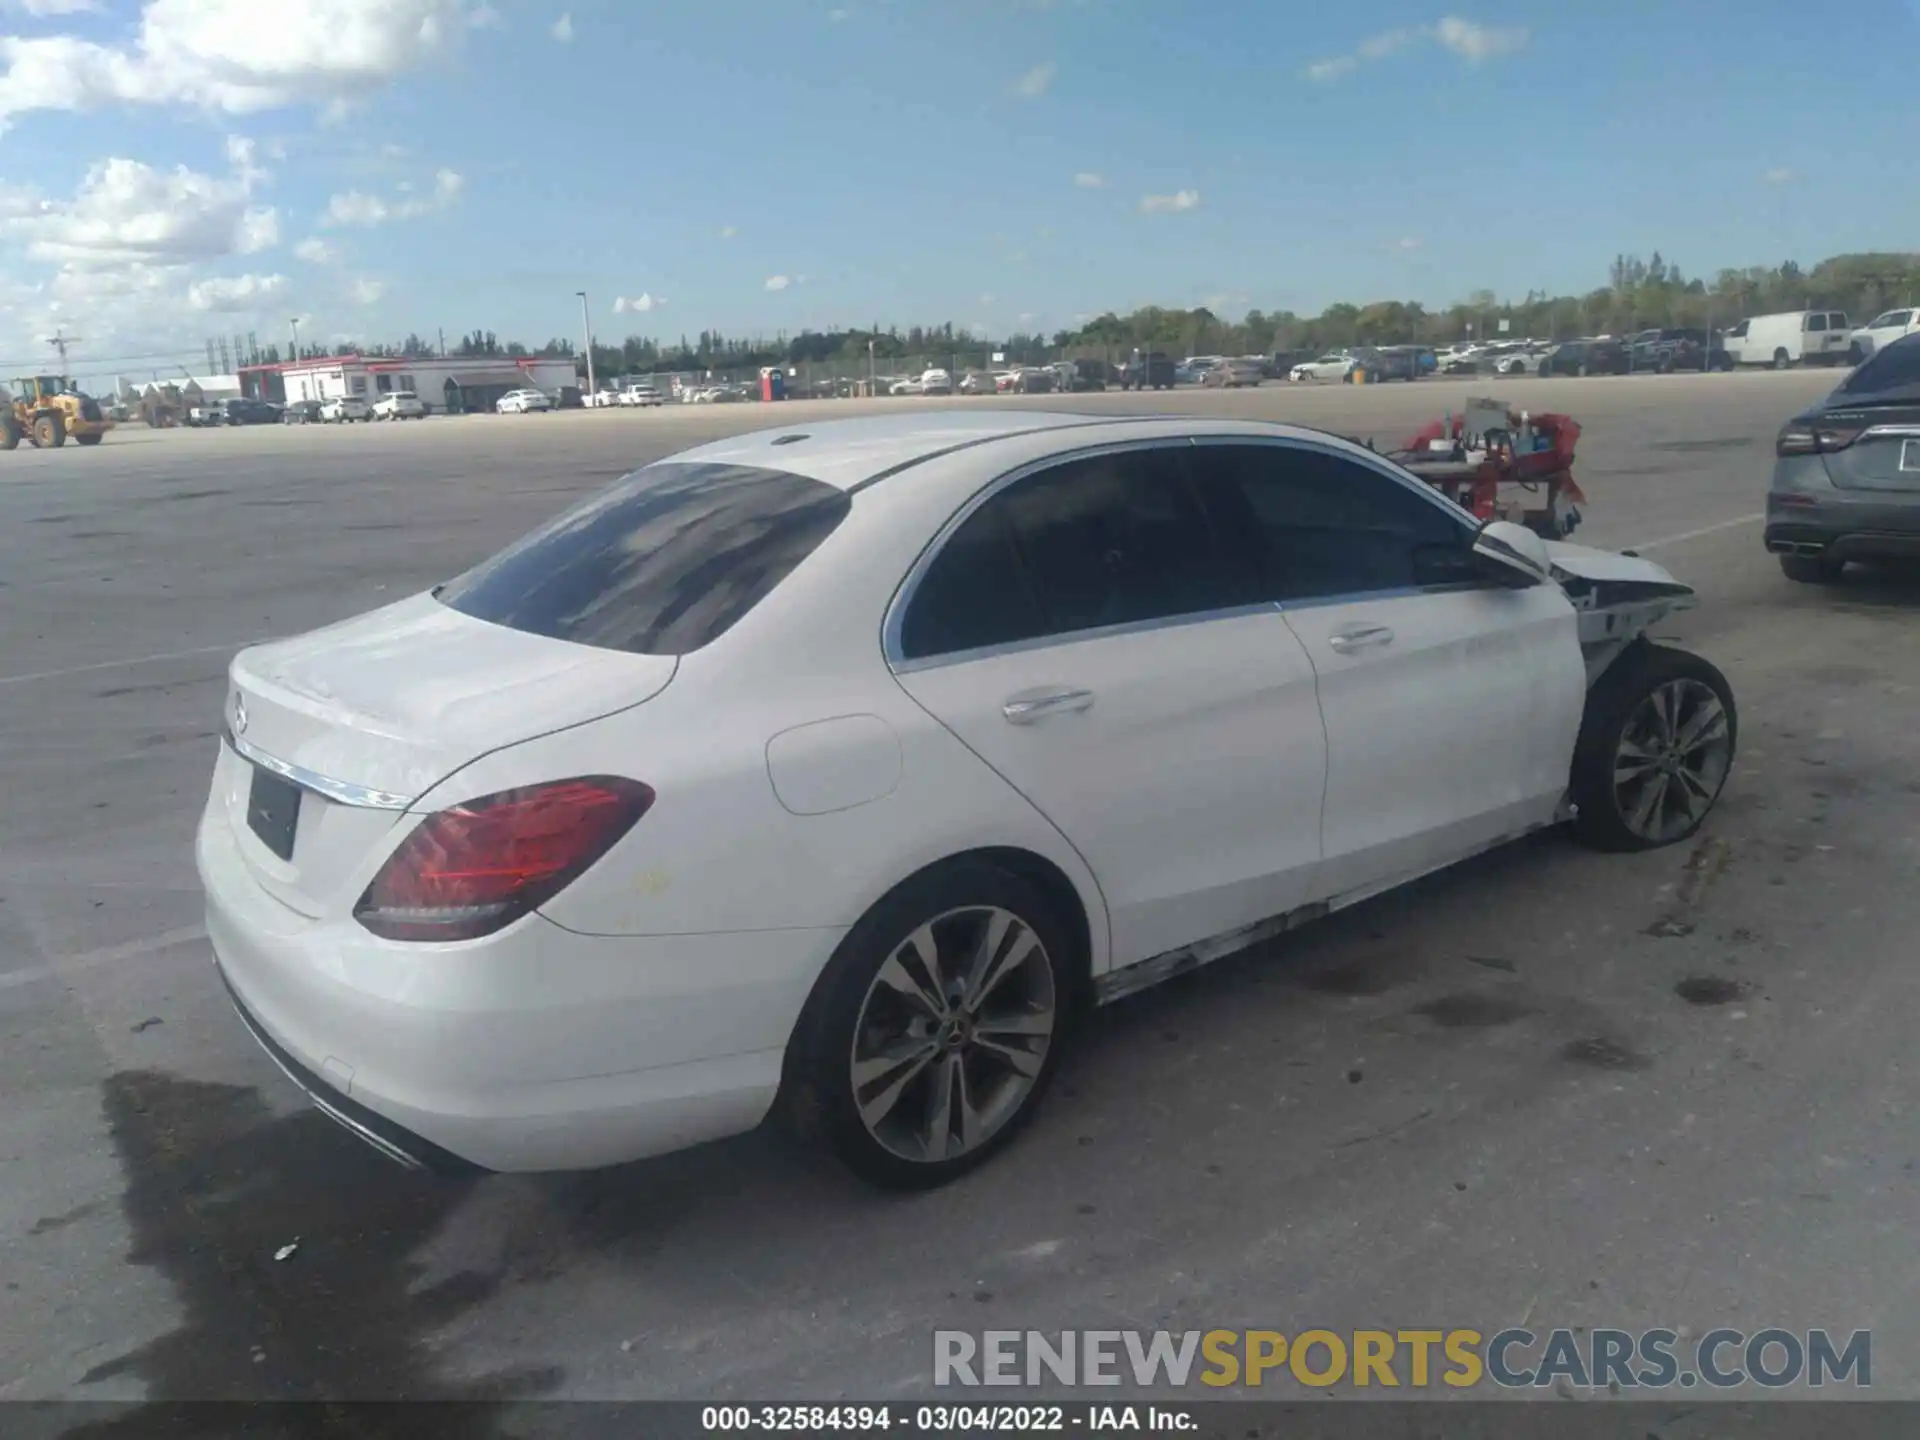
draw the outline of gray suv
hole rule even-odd
[[[1809,584],[1836,581],[1850,560],[1920,559],[1920,334],[1889,344],[1852,372],[1833,394],[1789,421],[1777,436],[1775,466],[1767,504],[1764,540],[1789,579]]]

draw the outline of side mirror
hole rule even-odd
[[[1483,525],[1475,537],[1472,548],[1475,556],[1511,584],[1518,586],[1529,586],[1544,583],[1552,578],[1552,562],[1544,540],[1527,527],[1508,521],[1494,520]]]

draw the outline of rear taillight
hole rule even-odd
[[[1830,453],[1846,449],[1855,442],[1867,427],[1857,426],[1809,425],[1794,422],[1780,432],[1776,442],[1776,455],[1783,457]]]
[[[500,792],[445,809],[426,817],[384,864],[357,904],[354,917],[369,931],[384,938],[409,941],[467,940],[493,933],[552,898],[599,860],[650,809],[656,793],[644,783],[618,777],[594,776]]]

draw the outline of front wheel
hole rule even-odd
[[[1058,1065],[1082,959],[1072,931],[1037,888],[989,864],[962,860],[906,881],[869,912],[841,943],[804,1013],[789,1054],[787,1088],[802,1120],[816,1124],[843,1163],[862,1179],[887,1188],[922,1189],[946,1183],[987,1160],[1029,1121]]]
[[[1631,645],[1598,680],[1590,691],[1571,769],[1570,796],[1577,809],[1573,832],[1595,849],[1618,852],[1647,850],[1683,842],[1697,831],[1719,798],[1732,764],[1737,738],[1737,711],[1730,687],[1716,667],[1697,655],[1642,640]]]

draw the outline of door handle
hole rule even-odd
[[[1394,638],[1394,633],[1389,627],[1382,625],[1358,625],[1334,633],[1329,640],[1330,647],[1337,653],[1346,654],[1390,644]]]
[[[1018,725],[1030,724],[1054,714],[1084,711],[1092,705],[1094,698],[1093,692],[1082,689],[1062,689],[1026,692],[1009,699],[1002,707],[1003,716],[1010,723]]]

